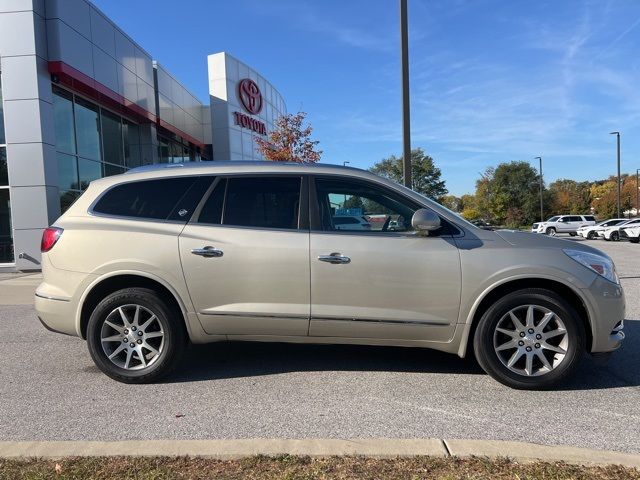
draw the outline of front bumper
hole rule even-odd
[[[619,348],[625,337],[623,330],[625,313],[625,297],[622,287],[598,276],[590,287],[583,290],[584,295],[588,301],[587,307],[589,311],[592,337],[591,353],[610,352]]]

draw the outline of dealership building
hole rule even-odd
[[[87,0],[0,0],[0,271],[40,269],[40,242],[42,230],[53,222],[82,192],[92,180],[147,164],[213,160],[261,160],[255,141],[256,137],[265,136],[273,127],[274,120],[287,110],[282,96],[264,77],[244,63],[223,52],[210,55],[208,60],[209,101],[203,103],[184,87],[179,80]]]

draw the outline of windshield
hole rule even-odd
[[[560,217],[558,216],[554,216],[550,218],[546,221],[549,222],[553,222],[557,221]]]

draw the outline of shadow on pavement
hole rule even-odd
[[[454,355],[426,349],[340,345],[322,345],[251,343],[235,342],[191,346],[179,368],[166,382],[189,382],[279,374],[291,372],[332,371],[401,372],[433,374],[482,375],[485,374],[472,357],[462,359]],[[640,347],[638,343],[640,336],[640,321],[627,321],[625,327],[627,338],[620,350],[614,353],[605,364],[586,354],[579,369],[567,383],[557,388],[563,390],[580,390],[605,389],[640,386]]]

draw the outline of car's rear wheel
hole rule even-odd
[[[545,389],[550,388],[566,379],[576,368],[585,350],[585,334],[583,324],[575,310],[558,295],[551,291],[542,289],[524,289],[509,294],[496,301],[483,315],[477,327],[474,339],[474,347],[477,360],[483,369],[496,380],[510,387],[520,389]]]
[[[614,232],[611,233],[610,239],[613,241],[619,241],[620,237],[619,238],[619,233],[614,231]]]
[[[127,383],[147,383],[155,381],[168,374],[175,368],[184,349],[186,338],[180,319],[176,318],[176,312],[152,290],[141,288],[128,288],[111,293],[99,303],[92,313],[87,326],[87,340],[89,351],[96,365],[103,373],[116,380]]]
[[[576,232],[575,232],[570,232],[569,235],[573,237],[578,235],[577,234]]]
[[[550,236],[556,236],[557,233],[555,228],[551,227],[547,228],[545,233]]]
[[[595,232],[591,231],[589,231],[586,238],[590,240],[593,240],[595,237]]]

